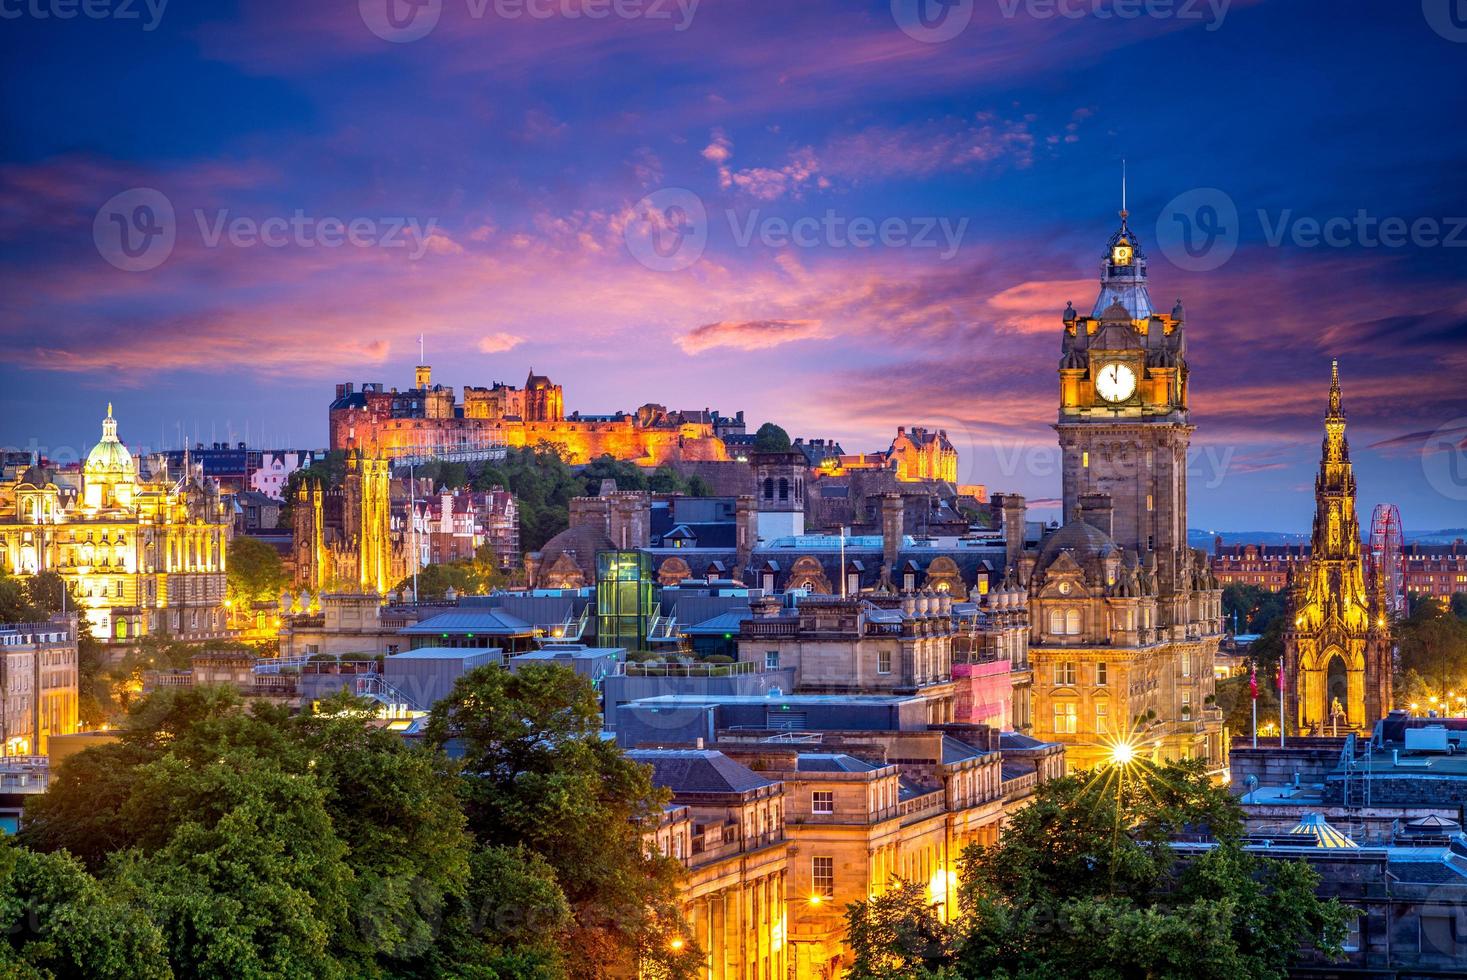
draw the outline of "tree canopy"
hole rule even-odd
[[[791,450],[792,445],[789,435],[783,428],[772,422],[766,422],[760,426],[756,432],[753,447],[754,452],[787,452]]]
[[[226,580],[229,599],[235,607],[247,609],[255,603],[276,600],[290,580],[279,552],[272,545],[254,538],[242,536],[233,539],[229,544]]]
[[[1317,876],[1306,864],[1259,858],[1240,847],[1241,811],[1225,790],[1212,785],[1198,761],[1156,767],[1142,762],[1045,782],[1033,803],[1013,817],[995,846],[970,846],[961,860],[958,917],[944,928],[919,888],[905,885],[873,901],[853,904],[848,912],[857,978],[920,977],[993,977],[1032,980],[1180,976],[1243,980],[1284,977],[1303,946],[1339,957],[1352,910],[1316,896]],[[1212,845],[1183,857],[1170,843],[1181,832],[1207,834]]]
[[[46,793],[31,800],[16,844],[0,844],[0,916],[10,916],[0,962],[7,975],[194,977],[260,976],[546,978],[595,975],[593,964],[663,961],[663,976],[682,977],[691,963],[650,941],[677,921],[668,904],[679,868],[645,856],[635,819],[662,802],[645,769],[586,732],[584,682],[564,668],[548,667],[500,691],[480,679],[463,686],[464,697],[441,723],[464,727],[475,765],[493,759],[499,743],[534,761],[524,789],[461,771],[436,745],[419,748],[372,724],[370,705],[342,693],[297,716],[260,702],[246,707],[232,689],[207,687],[165,690],[135,703],[117,742],[88,749],[60,764]],[[550,741],[534,746],[513,734],[534,731]],[[510,709],[523,713],[519,729],[502,719]],[[27,908],[52,910],[24,919]]]

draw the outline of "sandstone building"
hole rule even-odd
[[[650,466],[673,461],[720,461],[729,459],[718,433],[722,417],[713,412],[669,412],[660,406],[645,406],[635,413],[604,416],[565,415],[563,389],[544,376],[530,373],[523,388],[497,383],[488,388],[466,387],[459,402],[452,387],[432,383],[430,365],[417,367],[414,387],[405,391],[385,388],[381,383],[339,384],[328,412],[331,450],[360,450],[374,457],[393,458],[503,446],[532,447],[545,443],[561,447],[573,463],[586,463],[605,454]]]
[[[1213,661],[1221,636],[1221,595],[1204,555],[1187,547],[1187,452],[1193,430],[1189,418],[1185,312],[1179,301],[1169,315],[1155,312],[1149,295],[1145,256],[1123,213],[1102,260],[1101,291],[1090,316],[1081,316],[1071,304],[1064,312],[1059,370],[1060,404],[1056,428],[1062,453],[1063,526],[1046,534],[1035,550],[1025,547],[1016,534],[1024,526],[1022,497],[1003,499],[1004,526],[1016,532],[1009,542],[1009,571],[1029,592],[1030,660],[1034,671],[1035,737],[1065,743],[1070,766],[1084,769],[1108,761],[1116,745],[1155,759],[1203,758],[1220,776],[1226,756],[1220,710],[1213,706]]]
[[[125,642],[156,633],[187,641],[227,636],[225,567],[232,525],[216,483],[192,463],[172,472],[163,457],[155,457],[147,474],[118,437],[118,426],[109,405],[102,436],[83,464],[79,492],[60,486],[56,475],[38,464],[30,466],[12,482],[0,484],[0,566],[15,576],[54,570],[71,586],[95,637],[107,642]]]

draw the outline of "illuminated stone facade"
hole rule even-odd
[[[1180,301],[1169,315],[1154,313],[1147,287],[1146,260],[1124,214],[1103,258],[1101,291],[1091,316],[1080,316],[1071,305],[1063,314],[1058,431],[1063,458],[1063,527],[1044,536],[1037,550],[1022,550],[1010,572],[1029,589],[1030,659],[1034,673],[1034,737],[1066,744],[1069,765],[1083,769],[1107,761],[1116,743],[1127,742],[1138,755],[1159,759],[1202,758],[1221,775],[1226,756],[1220,711],[1214,706],[1213,662],[1222,633],[1221,594],[1204,554],[1187,547],[1187,452],[1193,428],[1188,419],[1185,315]],[[1022,510],[1005,507],[1005,525],[1022,524]]]
[[[430,367],[418,366],[415,387],[406,391],[385,388],[381,383],[340,384],[329,410],[330,447],[335,450],[356,450],[388,458],[422,454],[425,449],[450,450],[496,446],[533,447],[545,443],[561,447],[572,463],[585,463],[604,455],[649,466],[675,461],[727,461],[729,457],[706,412],[683,413],[647,406],[635,413],[593,417],[565,416],[562,388],[544,376],[531,373],[522,389],[498,383],[489,388],[465,387],[462,402],[456,401],[453,387],[432,384]]]
[[[887,455],[895,464],[897,478],[902,481],[931,480],[956,483],[958,479],[958,454],[944,430],[934,431],[918,427],[911,428],[899,427]]]
[[[1285,670],[1290,683],[1286,695],[1293,716],[1301,732],[1332,733],[1336,728],[1367,732],[1393,707],[1391,638],[1383,588],[1368,587],[1356,508],[1356,485],[1345,432],[1346,422],[1337,362],[1333,369],[1320,468],[1316,483],[1316,510],[1309,562],[1289,585],[1285,646]]]
[[[146,479],[117,434],[117,424],[109,406],[102,437],[83,465],[80,493],[61,489],[52,474],[38,466],[29,467],[16,481],[0,485],[0,562],[10,574],[59,573],[75,592],[95,637],[108,642],[128,642],[145,635],[164,634],[183,641],[227,637],[225,567],[232,524],[221,500],[217,483],[203,477],[201,468],[192,464],[182,473],[170,473],[164,460],[154,459],[154,471]]]
[[[0,625],[0,656],[3,660],[3,670],[0,674],[0,750],[6,756],[47,754],[51,736],[74,733],[78,727],[78,665],[77,620],[75,614],[58,615],[48,622]]]
[[[315,484],[300,487],[293,509],[294,555],[297,587],[317,595],[322,591],[355,591],[383,595],[411,572],[412,555],[402,525],[392,518],[390,462],[358,452],[352,455],[343,488],[327,489]]]

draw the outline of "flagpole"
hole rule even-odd
[[[1281,749],[1285,747],[1285,720],[1284,705],[1285,699],[1284,695],[1285,683],[1283,660],[1281,659],[1278,666],[1279,720],[1279,744]]]
[[[1250,664],[1250,687],[1252,719],[1252,748],[1257,749],[1257,734],[1258,730],[1257,717],[1257,702],[1258,692],[1256,674],[1256,664]]]

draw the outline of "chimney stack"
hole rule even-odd
[[[1086,492],[1079,497],[1080,520],[1100,530],[1110,537],[1113,532],[1113,506],[1110,494],[1102,492]]]

